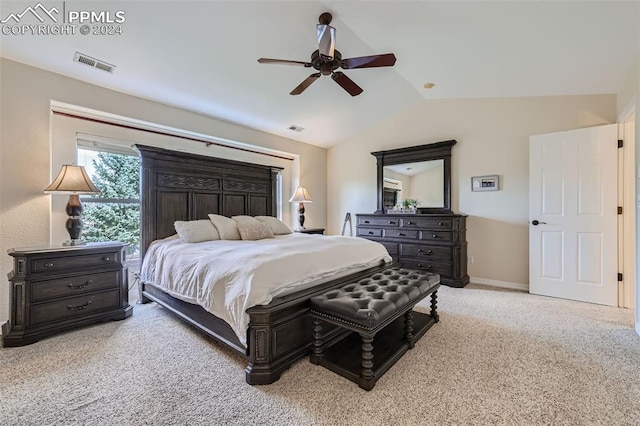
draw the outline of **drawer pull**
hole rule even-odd
[[[414,225],[414,222],[410,221],[408,221],[407,224],[410,225]]]
[[[78,285],[74,285],[71,283],[67,284],[67,287],[71,289],[81,289],[85,288],[91,284],[92,284],[92,280],[87,280],[84,284]]]
[[[433,253],[430,249],[425,252],[421,249],[419,247],[418,252],[421,253],[422,253],[426,255],[431,255]]]
[[[433,239],[437,239],[439,237],[435,234],[433,234],[432,237]]]
[[[425,266],[419,263],[418,262],[418,267],[421,268],[425,269],[426,270],[431,270],[432,268],[432,266],[430,264],[425,267]]]
[[[49,263],[45,263],[44,266],[45,267],[53,267],[54,265],[54,263],[53,263],[47,262]]]
[[[438,222],[438,226],[443,226],[443,222]]]
[[[393,221],[389,221],[390,226],[391,225],[394,225],[396,223]]]
[[[68,305],[67,308],[68,310],[75,311],[83,310],[87,308],[91,303],[91,301],[87,301],[87,302],[81,305]]]
[[[111,258],[107,256],[106,256],[101,259],[106,262],[107,262],[111,260]]]
[[[400,232],[401,233],[397,233],[399,234],[397,235],[402,237],[407,235],[405,234]]]
[[[375,233],[372,231],[368,231],[369,236],[370,235],[373,235]]]
[[[369,224],[370,222],[367,220],[364,221],[365,224]]]

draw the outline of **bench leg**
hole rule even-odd
[[[373,336],[366,335],[360,334],[362,341],[361,372],[361,377],[366,381],[370,381],[373,377],[373,370],[372,372],[373,363],[372,358],[373,360]]]
[[[408,343],[411,350],[415,345],[413,331],[413,310],[410,310],[405,313],[404,318],[404,329],[405,333],[404,338]]]
[[[322,339],[322,329],[321,320],[317,318],[313,318],[313,345],[312,352],[310,358],[310,362],[315,364],[319,364],[321,359],[323,355]]]
[[[437,290],[431,294],[431,307],[430,316],[434,319],[435,323],[439,322],[439,316],[437,313]]]

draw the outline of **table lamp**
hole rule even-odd
[[[70,241],[64,242],[63,245],[82,245],[87,243],[80,239],[80,235],[82,230],[82,222],[81,217],[82,209],[82,205],[80,201],[79,194],[99,194],[100,191],[91,180],[85,170],[83,166],[64,164],[58,175],[48,187],[44,191],[45,193],[56,194],[70,194],[69,200],[66,206],[66,212],[69,217],[66,222],[66,228],[69,233]]]
[[[305,213],[304,202],[310,203],[312,200],[306,188],[302,186],[298,186],[295,192],[289,201],[290,202],[299,202],[299,207],[298,211],[299,215],[299,225],[300,229],[304,229],[304,223],[305,219],[304,214]]]

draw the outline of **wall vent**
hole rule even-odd
[[[80,63],[108,72],[112,74],[116,66],[107,63],[76,51],[74,58],[74,62]]]
[[[299,133],[303,131],[305,129],[301,127],[296,125],[290,125],[292,126],[288,127],[288,130],[291,130]]]

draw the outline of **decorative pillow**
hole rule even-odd
[[[233,216],[232,218],[236,223],[242,240],[257,240],[269,238],[275,238],[273,233],[267,224],[260,222],[254,218],[249,216]]]
[[[174,226],[177,233],[181,240],[185,242],[192,243],[215,240],[219,240],[220,236],[217,230],[209,220],[196,220],[192,221],[175,221]]]
[[[217,230],[222,240],[240,240],[241,238],[235,221],[228,217],[215,214],[209,214],[210,221],[211,221]]]
[[[272,216],[256,216],[255,219],[259,221],[268,225],[274,235],[280,235],[291,234],[292,230],[284,223],[277,218]]]

